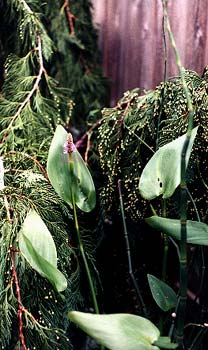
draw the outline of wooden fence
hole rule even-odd
[[[103,68],[105,73],[111,80],[111,104],[114,105],[118,98],[122,97],[124,91],[137,87],[147,90],[154,88],[159,82],[163,80],[164,72],[164,47],[162,29],[162,21],[163,17],[161,0],[93,0],[94,12],[94,22],[98,25],[99,31],[99,43],[103,59]],[[208,0],[168,0],[168,12],[172,29],[182,62],[185,68],[197,71],[200,75],[203,72],[204,66],[208,64]],[[177,74],[177,68],[174,59],[172,50],[166,33],[167,39],[167,51],[168,55],[167,72],[167,76],[172,76]]]

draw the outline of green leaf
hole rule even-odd
[[[39,254],[41,256],[42,256],[55,267],[57,267],[57,253],[55,244],[50,232],[49,231],[47,227],[41,218],[37,213],[35,210],[30,210],[27,215],[25,219],[21,228],[20,235],[20,241],[22,237],[22,234],[29,240],[34,248]],[[21,240],[21,244],[23,243]]]
[[[180,220],[164,218],[157,216],[151,216],[153,217],[146,218],[145,221],[152,227],[163,232],[164,233],[173,237],[179,240],[180,240],[181,234],[181,225]],[[201,245],[208,245],[208,226],[207,224],[195,221],[187,220],[187,243]]]
[[[139,186],[139,190],[142,197],[149,200],[153,199],[161,194],[163,198],[169,198],[174,193],[175,189],[179,186],[180,182],[181,174],[181,155],[183,146],[187,135],[186,134],[165,145],[158,150],[149,161],[143,170],[140,179]],[[192,132],[186,157],[186,165],[187,167],[190,156],[195,137],[196,137],[198,126],[192,130]]]
[[[81,156],[74,145],[72,153],[64,153],[64,146],[67,141],[67,132],[63,127],[59,125],[56,130],[50,147],[48,156],[47,167],[48,176],[50,180],[53,187],[60,197],[72,207],[73,205],[73,197],[76,204],[81,210],[87,212],[91,211],[95,207],[96,201],[96,196],[94,184],[90,173],[88,169]]]
[[[179,346],[177,345],[179,344],[171,343],[171,341],[169,337],[159,337],[159,338],[154,344],[163,349],[175,349]]]
[[[165,283],[154,276],[149,274],[147,276],[152,295],[154,299],[157,304],[163,311],[167,311],[176,306],[177,304],[177,296],[174,290],[169,286]]]
[[[19,248],[21,252],[33,269],[37,271],[41,275],[50,281],[50,282],[59,293],[67,288],[67,281],[65,277],[57,268],[57,254],[55,245],[52,237],[49,231],[44,223],[38,214],[32,209],[28,214],[25,220],[19,233]]]
[[[148,320],[142,317],[134,315],[126,314],[122,314],[100,315],[73,311],[68,314],[70,319],[80,327],[84,331],[90,336],[96,339],[96,340],[107,348],[113,350],[158,350],[160,349],[152,344],[158,340],[160,335],[159,331],[156,326]]]

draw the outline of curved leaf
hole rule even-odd
[[[177,304],[177,296],[174,290],[165,283],[154,276],[149,274],[147,276],[152,295],[154,299],[157,304],[163,311],[167,311],[176,306]]]
[[[179,240],[180,240],[181,234],[181,225],[180,220],[172,219],[165,218],[156,216],[151,216],[153,217],[146,218],[145,221],[152,227],[163,232],[164,233],[173,237]],[[208,226],[207,224],[195,221],[187,220],[187,243],[201,245],[208,245]]]
[[[179,186],[180,182],[181,172],[181,155],[183,146],[186,138],[186,134],[182,136],[158,149],[158,150],[149,161],[146,165],[142,172],[139,184],[139,190],[142,197],[149,200],[153,199],[161,194],[163,198],[169,198],[174,193],[175,189]],[[186,166],[187,166],[198,127],[197,127],[192,130],[192,132],[186,157]]]
[[[35,269],[42,276],[48,280],[58,292],[64,291],[67,287],[67,281],[64,275],[55,267],[36,251],[27,237],[23,234],[21,234],[20,237],[20,249],[23,255],[34,270]]]
[[[69,174],[69,165],[68,154],[64,154],[64,145],[67,140],[67,133],[65,129],[59,125],[56,130],[50,146],[47,163],[47,170],[48,176],[53,187],[59,196],[72,207],[72,197],[71,188],[72,184],[71,182],[72,180]]]
[[[60,197],[72,207],[72,203],[73,201],[72,196],[74,196],[75,202],[78,207],[82,210],[86,212],[90,211],[95,207],[96,201],[96,196],[94,184],[90,173],[87,167],[78,151],[73,144],[73,150],[69,153],[64,153],[64,146],[67,141],[67,133],[65,129],[60,125],[56,129],[49,151],[47,165],[47,173],[53,187]]]
[[[108,349],[115,350],[159,350],[158,346],[154,346],[153,343],[159,339],[160,333],[156,326],[148,320],[142,317],[134,315],[126,314],[122,314],[100,315],[73,311],[68,314],[70,319],[74,322],[83,330],[89,335],[94,338]]]
[[[23,247],[23,243],[21,239],[22,234],[30,241],[34,249],[42,256],[55,267],[57,267],[57,253],[55,244],[50,232],[45,224],[41,218],[35,210],[30,210],[27,215],[25,219],[21,228],[20,235],[20,241],[21,247]]]
[[[27,215],[25,220],[19,233],[19,248],[21,252],[30,265],[34,269],[44,277],[47,278],[57,291],[62,291],[66,289],[67,283],[66,279],[62,273],[57,269],[57,254],[55,244],[51,235],[45,224],[39,215],[32,209]]]

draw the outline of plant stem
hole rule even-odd
[[[193,127],[193,113],[194,113],[192,101],[190,95],[186,81],[184,77],[184,69],[181,62],[180,58],[171,29],[169,20],[167,10],[166,0],[162,0],[164,16],[166,20],[167,29],[169,37],[174,53],[176,62],[181,78],[182,85],[186,96],[188,111],[188,126],[187,135],[183,147],[181,157],[181,175],[180,192],[181,190],[180,199],[181,232],[180,249],[180,292],[177,309],[176,328],[176,340],[179,346],[179,349],[183,349],[184,326],[187,294],[187,196],[186,173],[186,156],[190,140],[191,134]]]
[[[157,129],[156,136],[157,134],[156,141],[156,151],[158,148],[159,135],[161,118],[162,115],[164,102],[165,92],[166,83],[167,65],[167,44],[166,40],[165,23],[165,16],[163,12],[162,25],[162,30],[164,49],[164,70],[163,79],[164,85],[162,90],[161,97],[160,107],[158,119],[157,124]]]
[[[73,188],[73,185],[71,188],[72,197],[72,201],[74,217],[75,227],[77,235],[79,249],[81,253],[84,264],[85,270],[87,275],[88,281],[90,288],[92,299],[94,307],[95,313],[98,314],[100,313],[96,296],[96,294],[93,282],[88,263],[82,241],[80,233],[78,219],[77,217],[76,204]],[[69,156],[69,163],[72,170],[73,168],[73,161],[70,153]],[[103,350],[105,349],[103,345],[102,344],[100,349]],[[73,170],[72,173],[73,175]]]
[[[166,234],[163,234],[164,247],[163,248],[163,257],[162,274],[162,279],[165,283],[166,278],[167,266],[167,262],[169,246],[168,238]],[[162,217],[166,218],[166,199],[163,199],[162,208]]]
[[[99,309],[96,296],[95,290],[92,279],[86,256],[81,238],[78,221],[76,207],[74,195],[73,190],[72,192],[72,200],[74,216],[75,223],[75,227],[77,235],[78,243],[79,247],[83,260],[87,276],[89,284],[92,297],[93,301],[93,303],[96,314],[99,314]]]
[[[176,328],[176,340],[178,343],[180,348],[183,348],[183,341],[185,314],[187,294],[187,235],[187,199],[186,176],[186,164],[185,159],[190,137],[187,137],[184,144],[182,152],[181,161],[181,182],[180,186],[181,190],[180,206],[181,224],[181,233],[180,256],[180,292],[177,311]]]
[[[85,253],[79,229],[78,219],[77,217],[76,206],[75,201],[74,194],[72,191],[72,198],[74,217],[75,223],[75,227],[77,235],[78,243],[79,247],[83,260],[87,276],[90,288],[92,298],[95,311],[96,314],[100,314],[97,300],[94,286],[90,271]],[[100,349],[103,350],[105,349],[103,345],[102,344]]]
[[[119,178],[118,183],[118,188],[119,194],[120,206],[123,224],[124,234],[126,245],[127,254],[128,262],[129,274],[132,280],[132,282],[136,291],[137,295],[138,298],[142,306],[143,312],[145,317],[147,317],[147,312],[145,304],[140,290],[133,272],[132,265],[131,253],[129,240],[125,217],[123,201],[121,187],[121,181]]]

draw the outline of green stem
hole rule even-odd
[[[77,235],[78,243],[79,247],[83,260],[87,276],[90,288],[93,301],[93,303],[96,314],[99,314],[99,309],[96,296],[95,290],[92,279],[90,271],[87,260],[84,249],[80,234],[79,226],[77,216],[75,200],[73,190],[72,193],[72,200],[74,216],[75,223],[75,227]]]
[[[77,216],[76,205],[75,197],[73,188],[73,183],[74,179],[72,177],[71,195],[72,193],[72,202],[74,215],[75,227],[77,235],[78,243],[79,247],[83,260],[87,276],[91,292],[93,303],[96,314],[99,314],[99,309],[96,296],[95,290],[92,279],[89,267],[82,242],[80,233],[78,220]],[[71,174],[75,173],[73,171],[74,164],[73,166],[73,161],[71,153],[69,153],[69,164],[71,172]]]
[[[186,173],[186,156],[190,140],[191,132],[193,128],[193,113],[194,113],[192,101],[184,75],[184,71],[176,45],[171,29],[169,20],[167,10],[166,0],[162,0],[164,16],[166,20],[167,29],[169,37],[174,53],[176,62],[181,78],[182,85],[186,96],[188,111],[189,111],[188,118],[188,126],[187,135],[183,147],[181,157],[181,181],[180,185],[181,193],[180,209],[181,223],[181,229],[180,252],[180,291],[178,303],[177,307],[176,330],[176,340],[179,346],[179,349],[183,349],[184,326],[185,318],[186,305],[187,293],[187,196]]]
[[[180,211],[181,219],[181,229],[180,252],[180,293],[179,297],[177,310],[176,329],[176,340],[178,343],[180,348],[183,349],[184,324],[185,319],[185,315],[187,295],[187,198],[186,175],[186,163],[185,159],[190,137],[187,135],[183,148],[181,158],[181,185],[180,183],[181,193]]]
[[[162,26],[162,30],[164,49],[164,71],[163,80],[164,84],[161,95],[160,109],[157,124],[157,129],[156,136],[157,134],[156,141],[156,151],[158,148],[159,137],[161,118],[163,110],[164,101],[165,93],[166,82],[167,68],[167,46],[165,28],[165,17],[163,13]]]
[[[129,274],[131,278],[138,298],[141,304],[143,311],[145,317],[147,318],[147,312],[145,304],[140,290],[133,272],[132,265],[131,253],[129,240],[125,217],[123,201],[121,187],[121,181],[119,178],[118,183],[118,188],[119,194],[120,206],[123,224],[124,234],[126,244],[127,256],[128,260]]]
[[[75,227],[77,235],[79,249],[81,253],[88,280],[89,285],[93,302],[95,313],[98,314],[100,313],[96,296],[96,294],[93,282],[88,263],[82,241],[80,233],[78,220],[76,208],[76,203],[73,188],[73,177],[72,180],[72,184],[71,188],[72,198],[72,202],[74,217]],[[70,153],[69,155],[69,165],[71,170],[71,174],[73,174],[73,161]],[[105,350],[104,346],[102,344],[100,348],[101,350]]]
[[[163,234],[164,245],[163,250],[163,256],[162,273],[162,279],[165,283],[166,278],[167,268],[167,263],[168,255],[169,245],[168,238],[166,234]],[[163,199],[162,210],[162,217],[166,218],[166,199]]]
[[[181,76],[181,80],[185,95],[186,95],[188,111],[189,111],[188,122],[188,133],[192,133],[191,132],[193,128],[193,106],[190,94],[184,75],[184,68],[182,65],[179,53],[177,49],[174,37],[172,33],[170,23],[167,12],[167,4],[166,6],[167,1],[166,0],[162,0],[164,17],[165,17],[167,29],[172,48],[174,52],[176,64],[177,64],[180,76]]]
[[[163,254],[162,271],[162,279],[165,283],[166,280],[167,270],[167,261],[168,257],[169,245],[168,237],[166,234],[162,234],[163,240]],[[164,323],[165,315],[163,314],[160,315],[159,325],[159,329],[161,334],[163,333]],[[163,199],[162,204],[162,217],[166,218],[166,199]]]

